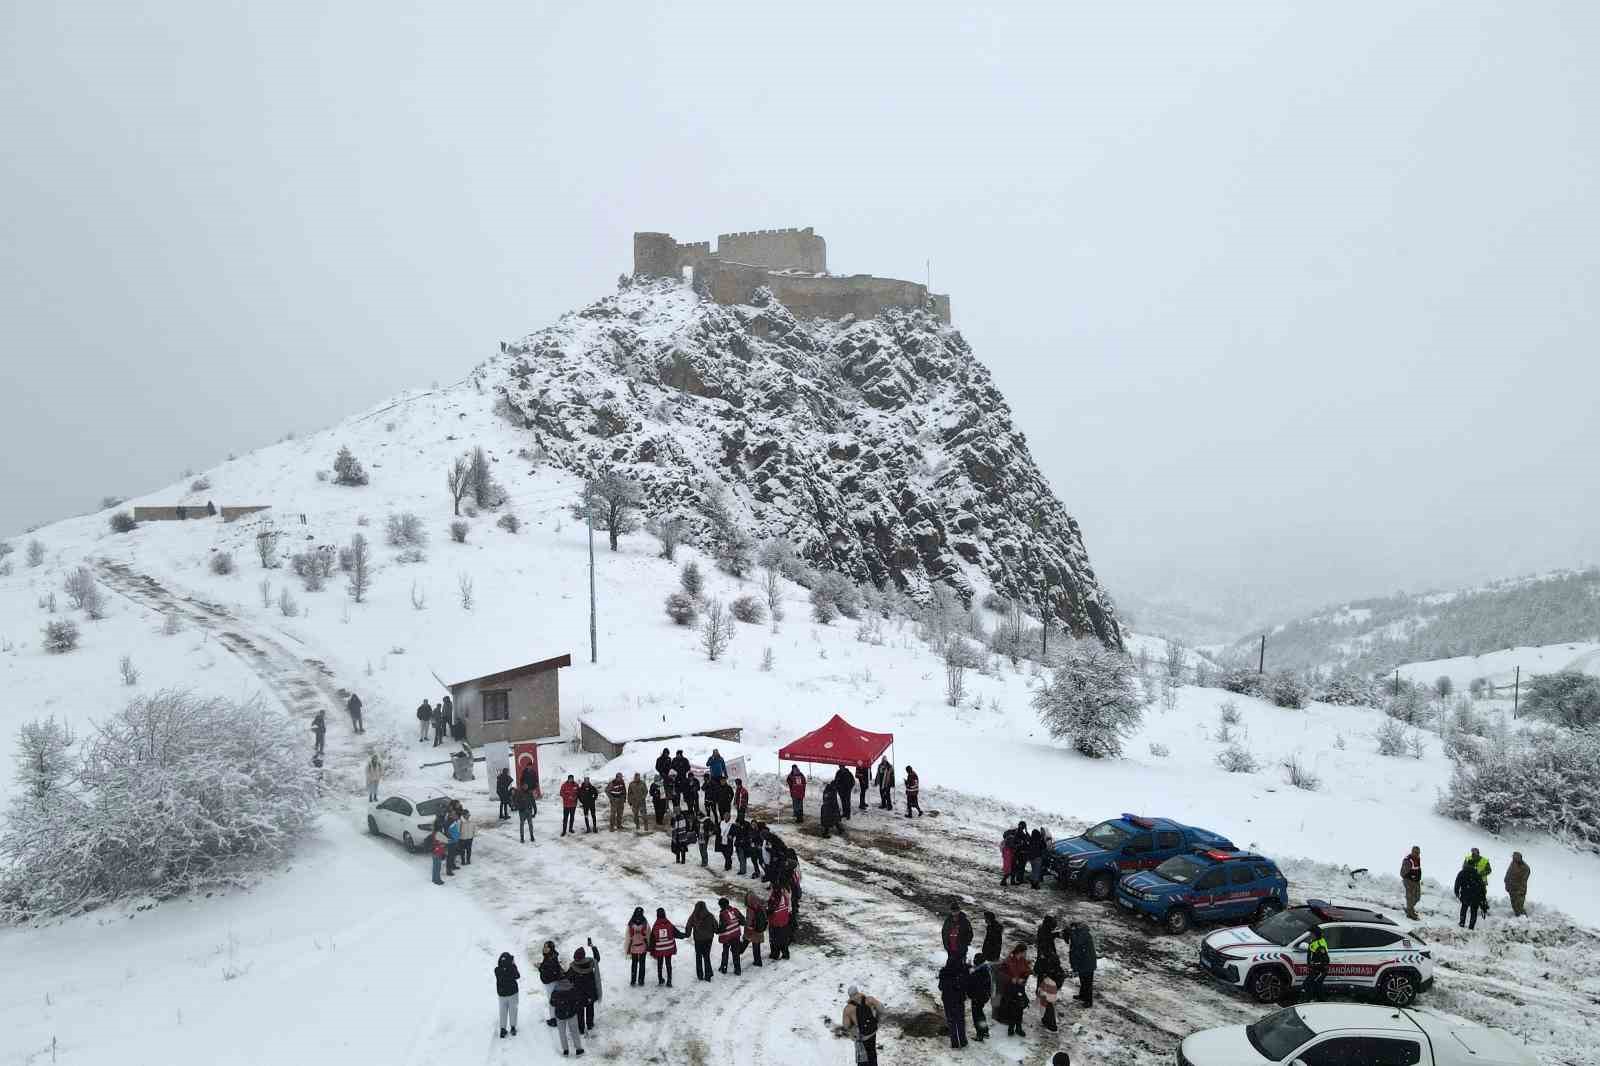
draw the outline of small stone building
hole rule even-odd
[[[728,726],[725,719],[685,715],[681,710],[662,722],[625,713],[588,712],[580,722],[580,746],[583,751],[601,755],[608,760],[620,757],[626,744],[637,742],[661,743],[665,746],[673,746],[668,742],[688,736],[701,736],[738,743],[742,737],[742,727]]]
[[[512,743],[556,737],[561,733],[558,669],[571,666],[570,653],[485,675],[447,683],[455,713],[464,720],[467,742],[475,748],[493,740]]]

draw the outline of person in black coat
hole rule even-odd
[[[962,908],[959,900],[952,899],[948,913],[941,927],[940,940],[947,954],[947,961],[964,961],[973,938],[973,929],[969,919]]]
[[[583,813],[586,834],[598,831],[596,808],[599,792],[598,788],[585,776],[577,791],[577,798]]]
[[[672,768],[673,761],[668,748],[664,747],[661,753],[657,758],[654,765],[657,773],[664,782],[669,772]]]
[[[499,801],[499,818],[503,820],[507,819],[512,805],[513,778],[508,768],[502,767],[496,779],[496,790]]]
[[[564,978],[565,970],[561,963],[559,953],[552,941],[546,941],[543,946],[541,958],[538,968],[539,977],[546,993],[547,1001],[556,983]],[[551,1004],[547,1025],[552,1028],[556,1028],[556,1017],[553,1005]]]
[[[867,804],[867,793],[870,780],[867,768],[863,766],[858,766],[855,771],[855,777],[859,787],[859,799],[857,803],[858,810],[865,811]]]
[[[1469,857],[1457,875],[1454,884],[1454,894],[1461,904],[1459,926],[1475,930],[1480,910],[1487,911],[1486,887]]]
[[[999,961],[1002,944],[1003,928],[993,911],[985,910],[983,914],[985,929],[981,951],[982,955],[993,965]]]
[[[967,985],[970,977],[967,965],[963,960],[951,957],[939,972],[938,983],[952,1048],[964,1048],[968,1043],[965,1024],[967,993]]]
[[[848,767],[841,765],[834,777],[834,785],[838,798],[841,814],[844,820],[851,820],[851,803],[855,785],[854,775]]]
[[[676,753],[670,764],[671,768],[676,774],[680,782],[685,780],[690,771],[690,763],[680,748]]]
[[[841,827],[841,812],[837,787],[833,782],[829,782],[824,787],[823,795],[820,808],[820,825],[822,837],[826,838],[830,836],[831,830]]]
[[[993,980],[986,954],[980,953],[974,958],[974,964],[967,977],[966,994],[972,1008],[974,1038],[980,1042],[986,1040],[988,1033],[984,1009],[990,999],[993,989]]]
[[[1071,926],[1069,944],[1069,966],[1078,977],[1080,989],[1076,999],[1086,1007],[1093,1006],[1093,979],[1097,964],[1097,952],[1093,935],[1086,923],[1075,922]]]
[[[701,803],[701,783],[694,773],[686,767],[681,775],[684,800],[696,817],[700,817],[702,812]]]
[[[708,865],[708,846],[711,840],[718,839],[718,822],[708,814],[698,822],[698,845],[701,861],[703,867]]]
[[[517,1031],[517,1011],[519,996],[519,985],[520,973],[511,954],[507,952],[501,954],[494,971],[499,1002],[499,1036],[504,1039],[509,1031],[514,1036]]]
[[[663,788],[663,779],[659,778],[652,781],[649,787],[649,795],[654,812],[656,826],[661,828],[664,824],[668,800]]]
[[[532,791],[519,787],[512,790],[512,801],[518,816],[519,826],[519,842],[534,842],[533,819],[536,813],[536,802]]]
[[[575,951],[573,961],[567,972],[567,977],[584,999],[578,1018],[579,1034],[595,1029],[594,1008],[601,998],[600,954],[591,939],[586,939],[587,949],[581,947]]]

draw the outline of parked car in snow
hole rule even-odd
[[[1306,948],[1312,927],[1319,927],[1328,942],[1330,961],[1325,987],[1372,991],[1393,1008],[1408,1006],[1419,992],[1427,990],[1433,983],[1433,957],[1426,943],[1378,912],[1312,900],[1303,906],[1286,909],[1252,925],[1213,931],[1200,941],[1200,965],[1215,977],[1245,990],[1261,1002],[1279,1002],[1294,988],[1303,984],[1308,972]]]
[[[1261,920],[1288,907],[1287,880],[1273,862],[1262,856],[1244,851],[1213,848],[1172,857],[1153,869],[1124,875],[1116,886],[1117,905],[1154,921],[1174,935],[1186,931],[1194,922],[1248,919]]]
[[[1119,817],[1100,823],[1079,836],[1056,841],[1046,855],[1046,867],[1064,887],[1083,889],[1093,900],[1111,899],[1118,878],[1124,873],[1154,868],[1173,856],[1204,848],[1233,849],[1231,841],[1211,831],[1188,826],[1166,818],[1151,818],[1125,813]]]
[[[446,809],[450,801],[446,798],[438,797],[417,801],[404,796],[393,795],[370,807],[367,820],[369,832],[399,839],[411,851],[427,844],[432,832],[435,816]]]
[[[1176,1055],[1177,1066],[1252,1066],[1256,1064],[1281,1063],[1296,1066],[1535,1066],[1536,1060],[1517,1040],[1501,1029],[1482,1027],[1412,1010],[1361,1004],[1311,1004],[1280,1009],[1250,1025],[1238,1025],[1200,1031],[1182,1040]]]

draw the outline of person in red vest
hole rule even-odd
[[[735,779],[734,807],[739,820],[745,819],[749,801],[749,794],[741,779]]]
[[[723,974],[727,973],[729,960],[731,956],[735,976],[741,975],[741,958],[744,948],[742,938],[745,916],[736,908],[732,906],[725,896],[719,899],[719,933],[718,938],[722,948],[719,971]]]
[[[684,938],[685,934],[670,922],[665,913],[664,908],[658,908],[656,920],[650,930],[650,954],[656,961],[658,985],[672,986],[672,960],[676,950],[676,940]]]
[[[803,822],[803,804],[806,788],[806,776],[799,771],[797,764],[793,764],[786,781],[793,805],[794,818],[796,822]]]
[[[577,800],[578,787],[573,776],[569,774],[559,789],[563,812],[561,836],[563,837],[574,831],[574,823]]]
[[[769,961],[789,958],[788,948],[790,937],[791,898],[787,889],[780,886],[775,886],[769,898],[767,907],[768,917],[768,930],[770,941]]]

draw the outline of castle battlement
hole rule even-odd
[[[947,324],[951,321],[949,295],[930,293],[924,284],[861,274],[845,276],[827,274],[825,241],[810,227],[743,231],[718,235],[714,253],[709,242],[679,242],[666,232],[640,231],[634,234],[634,275],[683,279],[688,273],[697,291],[722,304],[747,303],[757,288],[766,287],[794,314],[808,318],[873,317],[885,309],[928,310]]]

